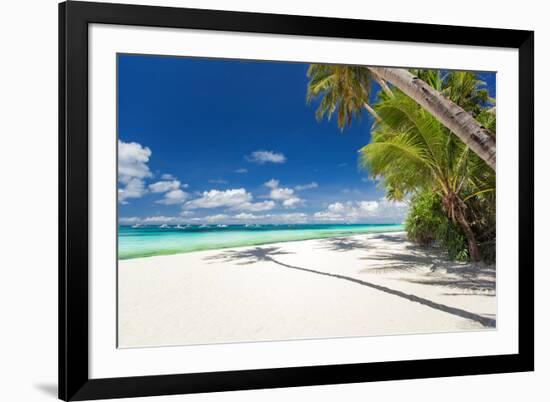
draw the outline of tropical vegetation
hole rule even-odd
[[[496,141],[494,101],[475,73],[468,72],[432,70],[414,70],[389,73],[382,71],[391,69],[321,65],[311,65],[308,71],[309,80],[307,102],[320,98],[316,114],[318,119],[336,114],[338,125],[342,130],[365,110],[375,117],[370,142],[360,150],[360,163],[372,177],[380,180],[389,200],[409,200],[410,207],[405,226],[410,240],[425,245],[437,245],[445,248],[452,259],[479,261],[494,261],[495,239],[495,189],[494,150],[490,159],[474,150],[481,142],[465,140],[445,122],[448,114],[436,112],[400,86],[396,85],[392,74],[407,77],[436,94],[432,97],[460,111],[461,121],[474,121],[479,134],[494,145]],[[374,102],[370,102],[374,80],[382,89]],[[391,80],[391,87],[387,85],[386,80]]]
[[[345,121],[349,124],[354,113],[360,112],[363,105],[372,114],[368,102],[363,102],[363,93],[369,95],[369,85],[365,83],[365,78],[374,78],[379,84],[385,93],[392,96],[387,84],[389,82],[413,99],[465,143],[494,170],[496,166],[496,140],[492,132],[455,102],[442,94],[419,77],[404,69],[396,68],[370,67],[339,65],[322,65],[314,64],[309,67],[307,74],[310,79],[308,86],[308,100],[323,93],[323,103],[327,95],[326,105],[322,104],[318,110],[318,116],[324,108],[329,118],[338,108],[339,127],[343,127]]]

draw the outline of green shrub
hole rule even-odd
[[[450,259],[458,261],[469,261],[469,253],[467,241],[459,226],[453,223],[450,219],[446,218],[445,220],[439,228],[438,239],[440,246],[446,250]]]
[[[438,237],[438,231],[443,222],[446,218],[441,208],[441,199],[436,193],[430,192],[423,192],[415,195],[411,200],[410,206],[407,218],[405,222],[405,227],[409,240],[424,246],[434,245]]]
[[[442,207],[441,198],[436,192],[424,191],[415,195],[411,200],[408,214],[405,224],[405,229],[409,240],[414,242],[423,246],[435,246],[440,247],[447,251],[449,258],[453,260],[468,261],[469,257],[467,242],[460,228],[450,220]]]
[[[476,237],[483,262],[491,264],[495,262],[496,252],[496,204],[494,194],[490,193],[486,193],[483,197],[475,197],[467,201],[468,209],[468,219],[472,224],[472,228]]]

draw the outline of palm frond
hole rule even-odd
[[[333,114],[337,112],[337,121],[339,128],[343,130],[346,127],[351,125],[354,119],[361,118],[363,111],[363,105],[369,101],[371,86],[371,73],[367,68],[358,66],[313,64],[308,67],[307,75],[309,79],[306,95],[306,103],[311,104],[315,99],[320,98],[319,106],[316,111],[316,116],[319,121],[325,117],[330,120]]]
[[[415,141],[422,143],[428,153],[429,153],[435,164],[439,164],[444,153],[444,149],[448,136],[443,132],[441,124],[427,112],[419,108],[417,104],[407,96],[399,92],[392,98],[388,98],[375,106],[375,110],[379,115],[384,124],[396,132],[400,132],[407,131],[411,137],[415,137]]]

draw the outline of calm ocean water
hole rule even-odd
[[[265,244],[279,242],[322,238],[351,235],[361,233],[368,233],[398,231],[403,230],[403,225],[397,224],[360,224],[338,225],[319,225],[297,224],[295,225],[211,225],[143,226],[139,227],[125,226],[119,226],[118,241],[118,251],[119,259],[125,259],[190,252],[194,251]]]

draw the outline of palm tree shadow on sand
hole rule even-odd
[[[496,320],[453,307],[431,301],[427,299],[355,278],[346,276],[288,264],[276,259],[277,256],[293,254],[295,253],[282,251],[279,247],[268,246],[270,247],[257,247],[241,250],[227,250],[213,256],[205,257],[205,260],[213,262],[217,261],[232,262],[238,265],[249,265],[258,262],[270,262],[286,268],[310,273],[350,282],[367,287],[411,301],[424,305],[431,308],[480,323],[485,327],[492,328],[496,327]]]
[[[445,268],[446,276],[440,276],[434,275],[415,279],[411,278],[406,280],[411,283],[426,285],[433,285],[447,288],[451,291],[461,291],[458,293],[445,293],[445,295],[465,295],[488,296],[494,296],[496,289],[496,272],[494,266],[481,266],[473,268],[466,266],[450,266]]]
[[[319,248],[340,252],[344,252],[358,250],[365,250],[369,248],[368,242],[364,240],[351,237],[335,237],[333,238],[323,239],[321,242],[322,246]]]
[[[370,267],[360,271],[360,273],[381,273],[423,271],[429,271],[421,277],[405,277],[400,279],[410,283],[443,287],[448,288],[452,291],[460,291],[463,293],[445,293],[445,295],[467,295],[494,296],[496,289],[496,271],[494,265],[486,265],[481,263],[474,266],[464,263],[451,261],[430,250],[423,251],[412,254],[389,250],[362,258],[371,262]],[[379,264],[373,263],[380,260]]]
[[[369,267],[359,271],[360,274],[389,274],[399,272],[422,272],[429,268],[430,272],[421,278],[402,278],[401,280],[417,284],[437,286],[449,288],[449,293],[443,293],[448,296],[457,295],[495,296],[496,278],[495,266],[483,265],[483,264],[473,267],[468,264],[450,261],[444,254],[434,249],[427,248],[423,249],[412,245],[405,245],[406,252],[398,250],[386,249],[359,259],[370,261]],[[337,237],[323,240],[320,248],[340,252],[368,250],[372,246],[368,240],[381,240],[402,245],[404,240],[398,236],[378,234],[367,240],[348,237]],[[443,271],[446,275],[438,275]]]

